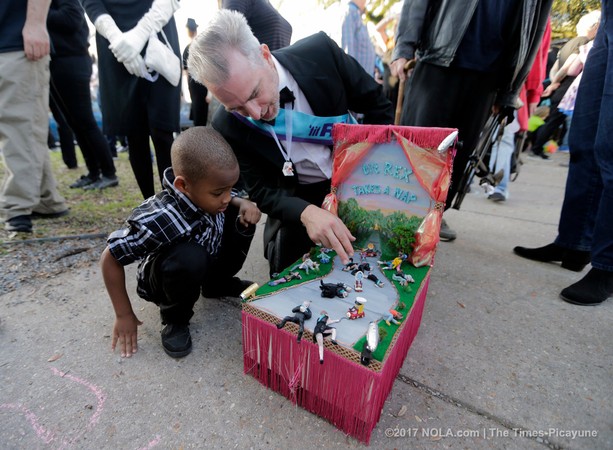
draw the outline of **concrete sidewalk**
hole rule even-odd
[[[569,305],[558,298],[559,291],[582,276],[554,265],[527,261],[512,254],[514,245],[539,246],[551,242],[555,236],[567,169],[559,165],[569,156],[557,153],[551,162],[528,158],[517,181],[511,184],[511,199],[496,205],[478,191],[467,196],[461,211],[448,211],[447,221],[460,235],[454,243],[440,243],[421,328],[389,396],[371,440],[371,448],[471,448],[540,449],[544,448],[613,449],[613,299],[593,308]],[[162,352],[159,335],[160,326],[157,308],[131,295],[137,314],[144,323],[140,328],[139,351],[133,358],[123,360],[109,351],[113,314],[96,265],[51,278],[45,284],[36,281],[0,298],[0,447],[4,449],[57,448],[95,449],[280,448],[362,448],[362,444],[243,374],[240,309],[218,300],[199,301],[191,326],[195,349],[188,357],[174,361]],[[242,275],[264,283],[267,271],[260,240],[256,237]],[[134,267],[129,267],[128,280],[134,293]]]

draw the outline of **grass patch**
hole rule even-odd
[[[321,263],[317,257],[319,250],[318,246],[311,249],[311,259],[320,264],[319,270],[310,270],[308,275],[304,270],[296,269],[302,277],[301,279],[294,279],[289,282],[272,286],[265,284],[258,289],[256,293],[257,296],[262,296],[271,294],[282,289],[284,289],[323,277],[329,274],[332,270],[332,262],[337,253],[333,251],[329,251],[330,262],[326,263]],[[303,261],[300,259],[282,271],[276,279],[289,274],[291,268]]]
[[[430,269],[430,267],[422,267],[418,268],[414,267],[408,263],[402,262],[402,272],[412,275],[415,280],[415,284],[409,284],[409,290],[402,286],[396,281],[391,281],[394,270],[387,270],[383,272],[390,283],[394,284],[399,296],[398,303],[395,309],[402,313],[404,317],[400,322],[404,322],[408,317],[414,302],[417,291]],[[382,362],[387,352],[395,334],[401,326],[392,323],[388,326],[384,320],[380,320],[378,323],[379,330],[386,330],[385,336],[380,333],[380,340],[376,350],[372,355],[373,359]],[[357,351],[361,352],[367,337],[363,336],[356,343],[353,347]],[[405,307],[400,307],[403,303]]]
[[[70,189],[69,185],[87,172],[81,153],[77,146],[77,153],[79,168],[75,170],[67,169],[62,160],[60,151],[49,152],[54,174],[60,194],[66,199],[66,203],[71,210],[69,215],[59,219],[34,220],[34,230],[32,234],[24,233],[9,233],[0,228],[0,241],[4,242],[27,239],[63,236],[72,236],[84,234],[108,234],[121,227],[123,223],[133,209],[141,203],[143,199],[130,166],[127,153],[120,153],[118,158],[114,160],[120,182],[119,186],[101,191],[86,191],[82,189]],[[157,176],[157,171],[154,164],[154,171],[156,192],[162,189]],[[0,159],[0,173],[6,176],[3,164]]]

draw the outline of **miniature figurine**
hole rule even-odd
[[[344,283],[323,283],[323,280],[320,280],[320,284],[321,294],[322,297],[331,298],[337,297],[342,298],[347,298],[348,294],[352,289]]]
[[[397,281],[398,281],[401,286],[407,286],[409,282],[410,283],[414,283],[415,281],[413,277],[409,274],[405,274],[405,273],[401,271],[397,271],[393,276],[392,274],[392,280]]]
[[[324,337],[331,336],[331,343],[335,345],[339,345],[336,341],[336,328],[329,326],[332,324],[340,322],[340,319],[336,320],[330,320],[328,315],[326,311],[321,311],[320,315],[315,326],[313,334],[313,342],[317,343],[319,348],[319,352],[320,364],[323,364],[324,342]]]
[[[328,253],[329,249],[325,248],[321,247],[323,248],[320,248],[320,252],[318,256],[317,256],[320,261],[322,264],[326,264],[330,262],[330,256],[326,253]]]
[[[364,308],[364,304],[368,301],[362,297],[356,297],[354,302],[354,306],[351,307],[346,314],[347,318],[351,320],[354,320],[359,318],[363,318],[365,315]]]
[[[304,301],[302,304],[292,309],[294,316],[288,316],[284,317],[282,321],[275,326],[279,329],[282,329],[288,321],[295,323],[299,325],[299,329],[297,337],[297,342],[300,343],[304,330],[304,321],[310,319],[312,315],[310,308],[310,301]]]
[[[300,269],[305,270],[305,271],[307,275],[309,274],[309,270],[313,270],[318,271],[319,269],[319,263],[312,261],[312,260],[309,253],[307,253],[303,255],[301,263],[296,265],[289,270],[291,271],[295,271],[296,269]]]
[[[270,286],[275,286],[279,284],[285,283],[295,279],[301,280],[303,278],[302,277],[299,272],[295,271],[294,272],[290,272],[286,275],[276,280],[272,280],[268,282],[269,287]]]
[[[349,258],[349,262],[342,268],[342,271],[351,272],[354,274],[353,271],[358,269],[358,263],[353,261],[353,258]]]
[[[379,332],[377,323],[373,321],[369,323],[368,328],[366,335],[366,342],[364,343],[360,359],[360,361],[363,365],[368,366],[372,359],[372,353],[375,352],[379,342]]]
[[[384,320],[389,327],[391,323],[394,323],[395,325],[399,325],[399,320],[403,320],[403,315],[397,311],[393,309],[390,309],[388,314]]]
[[[364,276],[363,272],[359,271],[354,271],[356,272],[352,272],[355,278],[354,287],[355,285],[355,291],[358,292],[362,292],[363,288],[362,285],[363,278]]]
[[[366,261],[367,255],[366,251],[365,250],[361,250],[359,254],[360,258],[360,262],[362,263]]]
[[[366,278],[374,282],[378,287],[382,288],[385,284],[381,281],[372,273],[370,264],[367,262],[359,264],[356,268],[351,271],[351,274],[357,276],[357,273],[362,272],[362,279],[364,276],[366,273]],[[357,289],[356,287],[356,291],[358,291]],[[361,288],[361,282],[360,285]]]
[[[382,270],[391,270],[393,269],[398,271],[402,270],[400,268],[403,261],[405,261],[408,257],[408,255],[399,252],[399,256],[395,258],[391,261],[377,261],[378,264],[383,265]]]
[[[361,255],[364,254],[364,257],[375,257],[377,256],[379,252],[378,251],[373,243],[369,243],[366,249],[364,249],[361,253]]]

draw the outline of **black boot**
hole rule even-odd
[[[564,301],[578,305],[596,305],[601,303],[613,295],[613,272],[605,271],[596,268],[592,268],[584,278],[561,291],[560,296]]]
[[[542,262],[561,262],[562,267],[569,270],[579,272],[583,270],[586,265],[590,262],[590,253],[586,251],[572,250],[561,247],[554,243],[542,247],[536,248],[527,248],[518,246],[513,249],[514,253],[524,258]]]

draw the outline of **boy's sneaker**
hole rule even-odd
[[[93,177],[88,174],[89,175],[83,175],[75,182],[68,186],[73,189],[76,188],[83,188],[92,184],[98,181],[100,177]]]
[[[190,354],[192,347],[192,341],[188,325],[167,324],[161,332],[161,338],[164,351],[170,356],[174,358],[180,358]]]
[[[97,189],[102,190],[107,188],[112,187],[118,186],[119,182],[117,176],[105,177],[107,176],[102,176],[99,180],[91,184],[84,187],[84,190],[93,190]]]

